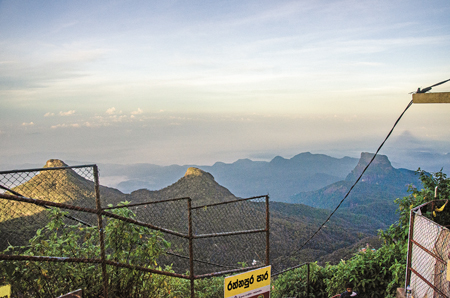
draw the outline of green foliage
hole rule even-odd
[[[195,280],[195,298],[223,298],[224,294],[224,277],[214,277],[210,278]],[[164,297],[171,298],[186,297],[190,297],[191,290],[190,285],[190,280],[182,279],[172,279],[172,289],[170,295],[160,297]]]
[[[288,297],[307,297],[307,265],[301,267],[285,273],[280,276],[272,282],[272,286],[271,297],[277,298]],[[310,263],[309,297],[313,297],[324,298],[328,297],[325,281],[330,278],[330,271],[314,263]]]
[[[399,206],[397,210],[400,219],[385,231],[380,231],[379,234],[382,239],[387,243],[396,243],[403,244],[407,242],[409,228],[410,210],[425,203],[436,199],[441,200],[445,199],[446,200],[450,199],[450,180],[442,170],[431,175],[419,168],[418,171],[423,188],[419,189],[411,185],[408,188],[409,195],[402,198],[395,199],[394,202]],[[430,206],[427,210],[423,210],[424,215],[437,222],[442,225],[448,225],[450,222],[450,212],[435,212],[435,216],[434,216]],[[438,187],[438,197],[435,199],[435,188]],[[435,207],[441,207],[444,203],[440,203]]]
[[[413,186],[408,187],[409,195],[393,201],[398,205],[399,220],[384,231],[379,231],[379,237],[384,241],[384,245],[379,249],[375,251],[358,252],[355,256],[334,266],[330,265],[323,267],[315,265],[311,267],[311,291],[315,297],[329,297],[344,292],[344,285],[348,282],[354,283],[354,290],[358,292],[360,297],[395,297],[396,287],[404,287],[406,266],[406,258],[409,226],[410,210],[417,206],[435,199],[435,186],[438,190],[438,199],[450,200],[450,181],[442,171],[431,174],[419,169],[418,172],[423,186],[420,190]],[[284,274],[274,281],[274,288],[273,297],[306,297],[305,287],[306,267],[299,268]],[[430,206],[427,210],[423,210],[426,216],[442,225],[448,225],[450,221],[450,212],[437,212],[436,208],[443,207],[443,202],[435,205],[433,211]],[[322,281],[314,283],[315,277]],[[326,292],[321,291],[326,288]]]
[[[103,292],[103,284],[102,273],[100,264],[90,263],[58,262],[10,261],[0,261],[0,279],[12,285],[14,296],[35,297],[55,297],[79,288],[84,289],[84,297],[100,297]],[[96,227],[88,227],[80,225],[65,225],[64,220],[64,213],[57,209],[49,209],[48,214],[51,220],[44,228],[38,230],[27,246],[21,247],[8,247],[4,253],[9,254],[19,254],[29,256],[43,256],[100,259],[99,235]],[[157,264],[156,259],[171,245],[161,237],[161,233],[153,231],[147,228],[127,223],[118,219],[108,218],[104,227],[105,245],[108,260],[127,264],[131,264],[153,269],[162,270]],[[172,279],[161,275],[151,274],[125,268],[107,266],[108,282],[109,293],[114,297],[163,297],[170,293],[172,286]],[[127,208],[114,209],[115,214],[130,218],[136,216]],[[169,266],[165,271],[171,271]]]
[[[325,267],[330,271],[331,278],[326,281],[327,285],[327,290],[330,295],[344,292],[344,285],[348,282],[352,282],[356,290],[361,297],[390,297],[395,294],[395,290],[399,285],[400,278],[402,274],[404,275],[405,266],[398,266],[406,263],[406,246],[400,246],[393,244],[385,245],[378,250],[374,251],[368,250],[364,252],[357,253],[354,257],[346,261],[342,261],[338,265]]]

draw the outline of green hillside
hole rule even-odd
[[[329,215],[329,210],[315,208],[301,204],[293,204],[270,201],[271,258],[275,263],[282,256],[290,255],[295,250],[299,248],[317,229]],[[306,261],[314,261],[331,253],[336,250],[351,246],[366,237],[375,235],[377,230],[386,227],[383,222],[360,214],[355,215],[344,212],[338,212],[329,222],[326,226],[305,249],[298,253],[294,253],[288,260],[283,260],[283,267]],[[173,184],[159,191],[139,190],[131,193],[128,199],[133,203],[158,200],[165,200],[177,197],[191,197],[193,201],[193,206],[236,200],[238,199],[225,188],[217,183],[212,175],[196,168],[190,168],[183,177]],[[235,218],[240,218],[239,222],[227,220],[230,215],[218,213],[207,220],[211,223],[220,223],[222,230],[232,230],[244,226],[249,213],[260,213],[260,209],[256,208],[252,211],[240,209],[242,216],[235,214]],[[169,210],[165,209],[158,214],[154,214],[154,219],[165,226],[176,220]]]
[[[396,169],[392,167],[386,156],[378,155],[374,161],[363,175],[361,179],[341,206],[340,210],[349,214],[360,214],[369,216],[382,222],[388,226],[398,219],[398,215],[395,212],[396,206],[392,200],[406,196],[409,184],[420,185],[419,177],[416,172],[404,169]],[[332,210],[339,204],[362,171],[374,155],[367,153],[362,153],[361,158],[358,164],[348,176],[345,180],[337,182],[316,191],[303,192],[289,198],[291,203],[299,203],[318,208],[322,208]]]
[[[48,201],[90,208],[95,208],[95,193],[94,182],[86,179],[79,175],[72,169],[59,169],[57,170],[45,170],[39,172],[27,181],[13,188],[13,191],[23,196]],[[22,245],[34,234],[37,229],[45,225],[48,221],[47,217],[43,214],[44,207],[28,203],[0,199],[0,231],[2,236],[0,240],[0,249],[5,248],[9,243],[13,245]],[[104,207],[107,202],[115,204],[126,199],[126,196],[116,189],[100,186],[100,193]],[[70,210],[70,215],[85,222],[95,225],[97,220],[96,215]],[[68,166],[62,160],[50,159],[43,168],[63,167]]]

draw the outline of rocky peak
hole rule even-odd
[[[184,176],[185,177],[197,177],[208,178],[214,180],[214,178],[211,174],[200,169],[193,167],[189,167],[191,168],[188,168]]]
[[[387,156],[383,155],[377,155],[376,157],[370,166],[366,171],[362,178],[362,182],[370,182],[378,179],[382,179],[394,170],[396,170],[392,166]],[[375,153],[362,152],[360,159],[357,165],[347,177],[346,180],[355,181],[359,176],[370,161],[373,157]]]
[[[58,159],[51,159],[47,161],[45,166],[44,167],[44,168],[57,167],[62,167],[69,166],[62,161]]]

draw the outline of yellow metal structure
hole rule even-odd
[[[450,92],[442,92],[438,93],[417,93],[413,94],[413,103],[450,103]]]

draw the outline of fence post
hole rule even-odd
[[[193,241],[193,236],[192,219],[191,198],[188,198],[188,225],[189,245],[189,254],[190,270],[190,274],[189,276],[190,280],[191,294],[191,298],[195,298],[195,289],[194,268],[194,262]]]
[[[405,284],[405,291],[410,284],[411,272],[412,249],[413,232],[414,224],[415,214],[412,209],[410,212],[410,220],[409,227],[408,242],[407,261],[406,271]]]
[[[310,288],[310,264],[308,261],[307,266],[307,297],[309,298]]]
[[[270,265],[270,225],[269,221],[270,217],[269,206],[269,196],[267,195],[265,196],[266,200],[266,258],[265,263],[266,261],[266,266]]]
[[[103,282],[104,294],[104,298],[108,298],[108,281],[106,267],[106,261],[103,229],[102,216],[101,212],[102,212],[100,197],[99,182],[99,177],[97,164],[93,166],[94,176],[95,190],[96,206],[98,222],[99,237],[101,253],[101,261]]]

